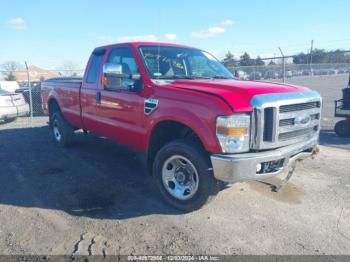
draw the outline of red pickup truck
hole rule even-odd
[[[317,147],[320,128],[321,106],[322,101],[319,94],[306,88],[283,84],[235,80],[232,74],[209,53],[195,48],[172,44],[140,42],[110,45],[97,48],[92,52],[83,79],[72,78],[52,79],[43,82],[42,87],[43,109],[49,116],[51,127],[55,141],[62,146],[66,146],[71,140],[75,130],[81,129],[92,132],[148,154],[148,172],[153,175],[161,193],[168,202],[177,208],[188,211],[198,209],[220,190],[223,184],[262,179],[280,174],[291,169],[296,161],[312,155]]]

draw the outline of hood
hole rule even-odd
[[[286,84],[273,83],[269,82],[251,81],[246,81],[230,79],[226,80],[218,79],[209,80],[206,79],[202,80],[176,80],[171,82],[167,82],[165,86],[176,88],[189,89],[195,91],[212,94],[218,96],[219,96],[227,102],[235,112],[247,112],[252,111],[252,107],[250,103],[251,99],[256,95],[265,94],[271,94],[291,92],[306,92],[310,90],[308,88]]]

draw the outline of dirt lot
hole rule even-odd
[[[269,185],[258,182],[236,184],[220,193],[216,199],[199,211],[184,214],[166,205],[162,200],[153,184],[152,178],[146,175],[144,158],[142,154],[131,151],[104,139],[90,135],[78,134],[74,145],[67,149],[59,149],[53,143],[44,117],[35,118],[34,127],[30,129],[27,119],[20,119],[12,123],[0,125],[0,254],[7,254],[194,254],[350,254],[350,139],[338,139],[333,132],[333,100],[342,96],[340,91],[346,84],[346,75],[320,78],[293,80],[298,84],[307,85],[320,91],[325,102],[321,140],[321,153],[313,160],[307,160],[299,165],[290,183],[280,193],[272,193]],[[278,183],[279,177],[268,181]]]

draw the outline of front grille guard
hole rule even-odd
[[[316,91],[312,91],[308,92],[299,92],[275,94],[267,94],[254,96],[251,103],[254,109],[252,116],[251,147],[254,150],[261,150],[277,148],[307,140],[319,135],[321,118],[322,100],[321,96]],[[309,115],[320,114],[317,119],[312,118],[309,125],[305,126],[300,126],[299,128],[285,127],[279,125],[280,120],[285,119],[292,118],[299,114],[302,115]],[[318,102],[321,107],[300,111],[296,111],[284,113],[279,113],[279,107],[281,106],[305,103],[309,102]],[[264,117],[266,108],[273,108],[273,118],[272,137],[271,141],[264,141],[264,133],[265,121]],[[313,127],[317,125],[317,130],[298,136],[283,140],[279,140],[279,129],[285,128],[283,133],[296,131]]]

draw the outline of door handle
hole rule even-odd
[[[96,104],[101,104],[101,91],[98,91],[96,94]]]

